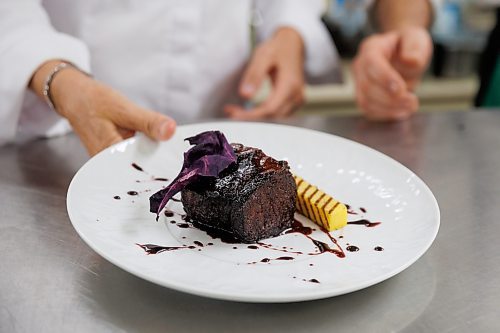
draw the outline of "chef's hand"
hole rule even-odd
[[[109,146],[132,136],[138,131],[142,132],[152,139],[157,140],[167,140],[173,135],[176,126],[175,121],[164,115],[138,106],[116,91],[105,85],[91,78],[74,68],[66,68],[56,75],[51,85],[51,95],[58,113],[67,119],[91,156],[96,154]],[[36,93],[40,95],[42,85],[50,70],[61,61],[49,61],[41,66],[33,77],[30,86]]]
[[[302,38],[297,31],[291,28],[280,28],[272,38],[257,47],[245,71],[239,87],[239,93],[243,99],[250,100],[257,92],[266,78],[270,77],[272,84],[271,94],[259,105],[249,110],[237,105],[226,105],[224,110],[229,117],[240,120],[251,120],[267,118],[276,118],[283,117],[291,113],[304,102],[304,75],[303,71],[304,61],[304,47]]]
[[[414,27],[408,27],[399,31],[393,31],[372,36],[363,41],[353,64],[353,72],[355,81],[356,99],[358,106],[368,119],[381,121],[400,120],[410,117],[419,108],[419,100],[413,92],[420,80],[430,60],[432,52],[432,43],[429,34],[424,28]]]

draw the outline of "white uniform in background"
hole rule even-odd
[[[251,24],[255,25],[257,42],[269,38],[279,26],[294,27],[303,37],[306,47],[306,73],[309,80],[335,79],[338,72],[337,55],[332,42],[320,20],[325,1],[320,0],[72,0],[0,0],[0,143],[40,136],[50,136],[66,133],[70,126],[27,89],[30,78],[39,65],[50,59],[64,59],[91,73],[96,78],[121,92],[140,105],[169,115],[181,122],[219,116],[225,103],[235,100],[240,77],[251,53]]]

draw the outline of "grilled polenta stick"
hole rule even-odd
[[[306,182],[305,180],[298,176],[294,175],[294,177],[297,187],[297,193],[296,210],[303,215],[307,217],[317,224],[329,231],[335,230],[344,227],[347,223],[347,209],[345,205],[330,196],[315,186]]]

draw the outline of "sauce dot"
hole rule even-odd
[[[355,252],[359,251],[359,248],[357,246],[351,245],[349,246],[348,247],[347,245],[346,250],[350,252]]]

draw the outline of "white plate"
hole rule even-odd
[[[270,124],[222,122],[180,126],[172,140],[157,145],[142,137],[133,138],[111,147],[90,160],[76,174],[68,190],[67,203],[69,215],[75,229],[88,245],[107,260],[133,274],[163,286],[194,294],[221,299],[254,302],[286,302],[318,299],[347,293],[367,287],[389,278],[402,271],[422,256],[432,243],[438,231],[440,217],[437,202],[428,187],[412,172],[394,160],[370,148],[336,136],[306,129]],[[288,253],[262,248],[252,249],[245,245],[224,243],[193,227],[182,228],[182,204],[170,201],[166,208],[178,213],[170,219],[162,215],[158,223],[149,211],[149,196],[168,183],[152,180],[153,176],[174,179],[182,166],[183,153],[190,147],[183,139],[206,130],[222,130],[230,141],[260,148],[275,158],[288,160],[293,171],[349,205],[359,215],[349,215],[350,220],[366,219],[383,223],[371,229],[361,225],[350,225],[332,233],[346,254],[344,259],[330,253],[311,255],[317,248],[302,234],[292,233],[264,241],[274,247],[305,254]],[[183,249],[149,255],[135,243],[168,246],[195,246],[195,249]],[[316,230],[311,237],[332,244],[323,232]],[[274,259],[282,256],[291,256],[294,260],[272,260],[267,263],[260,261],[265,258]],[[357,252],[346,251],[347,244],[359,247]],[[308,219],[298,217],[305,225],[314,226]],[[143,168],[144,173],[132,167],[132,162]],[[127,195],[128,191],[138,191],[138,196]],[[384,251],[374,251],[377,246],[383,247]],[[195,241],[201,242],[204,246],[195,245]],[[309,282],[315,278],[319,283]]]

